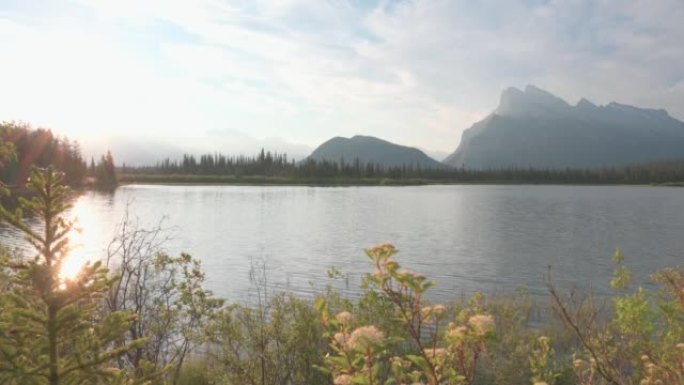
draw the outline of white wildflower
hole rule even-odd
[[[338,333],[334,333],[336,334],[332,337],[337,344],[338,345],[342,347],[345,346],[346,340],[347,340],[345,335],[343,333],[339,332]]]
[[[370,347],[380,344],[384,339],[384,333],[371,324],[370,326],[362,326],[353,331],[347,342],[347,345],[350,350],[356,350],[363,351]]]
[[[339,313],[336,316],[337,321],[346,326],[347,325],[351,322],[353,318],[352,314],[347,311],[343,311]]]
[[[463,326],[461,326],[455,327],[455,326],[448,329],[447,334],[448,337],[453,339],[457,341],[461,341],[465,337],[467,332],[467,328]]]
[[[350,375],[346,374],[342,374],[335,377],[334,381],[334,385],[351,385],[352,383],[352,378]]]
[[[481,314],[471,316],[468,322],[473,328],[478,335],[484,335],[495,330],[495,325],[493,317],[491,315]]]

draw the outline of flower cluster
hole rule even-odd
[[[386,258],[394,254],[398,251],[392,244],[388,243],[383,243],[370,247],[365,250],[367,254],[372,255],[377,255]]]
[[[493,317],[491,315],[483,314],[478,314],[471,317],[468,321],[469,325],[473,328],[478,335],[485,335],[488,333],[492,333],[495,329],[495,325]]]
[[[353,380],[352,376],[348,374],[339,374],[341,375],[336,376],[333,382],[334,384],[335,385],[351,385]]]
[[[341,311],[332,318],[325,315],[323,324],[329,328],[330,346],[334,354],[326,356],[325,361],[333,378],[333,385],[348,385],[362,383],[373,383],[376,375],[376,365],[377,355],[385,341],[385,334],[374,325],[365,325],[354,328],[355,317],[349,311]]]
[[[336,320],[341,324],[345,326],[349,325],[353,319],[353,318],[352,314],[347,311],[342,311],[336,315]]]
[[[356,329],[352,332],[345,346],[350,350],[364,351],[373,347],[380,345],[384,339],[384,333],[371,324],[370,326],[363,326]]]

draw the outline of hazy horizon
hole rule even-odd
[[[0,73],[0,120],[16,120],[48,128],[82,142],[86,156],[117,144],[132,151],[141,147],[150,159],[182,152],[252,153],[262,147],[302,157],[333,136],[372,135],[398,144],[418,147],[437,160],[456,149],[464,130],[496,108],[502,89],[534,84],[574,104],[583,96],[599,105],[615,101],[642,107],[663,108],[680,121],[684,116],[684,24],[684,9],[679,1],[618,1],[561,3],[552,1],[518,1],[501,4],[432,0],[398,1],[213,1],[38,1],[29,3],[12,0],[0,3],[0,56],[6,69]]]

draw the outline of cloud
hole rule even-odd
[[[189,128],[202,131],[236,129],[258,138],[282,138],[312,146],[334,135],[371,134],[400,143],[449,152],[459,143],[461,131],[494,109],[503,88],[533,83],[572,101],[584,96],[600,104],[615,100],[645,106],[667,108],[675,117],[684,118],[684,45],[684,9],[678,0],[581,0],[570,2],[555,0],[517,0],[509,2],[452,0],[359,1],[355,0],[305,1],[248,1],[94,0],[70,5],[85,22],[67,26],[35,21],[28,15],[0,15],[0,36],[6,57],[23,57],[12,65],[13,75],[0,75],[16,96],[0,98],[0,112],[20,111],[19,115],[69,126],[127,127],[151,136],[183,137]],[[28,84],[41,85],[44,93],[37,97]],[[46,57],[50,57],[50,69],[43,66]]]

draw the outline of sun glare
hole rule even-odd
[[[60,271],[60,278],[64,280],[74,279],[78,274],[85,263],[93,259],[91,243],[92,239],[88,236],[98,227],[98,223],[94,220],[85,199],[78,199],[74,205],[71,212],[71,218],[74,222],[74,230],[70,233],[69,238],[70,250],[64,261]]]

